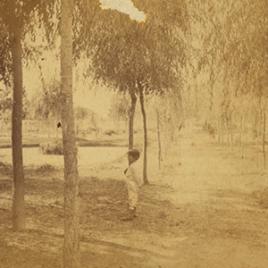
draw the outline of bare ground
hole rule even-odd
[[[103,168],[87,169],[91,177],[82,176],[80,185],[81,211],[81,253],[82,267],[104,268],[109,267],[162,267],[171,268],[175,267],[190,268],[268,268],[268,223],[267,196],[268,176],[262,169],[256,149],[248,148],[246,152],[246,158],[241,159],[240,149],[214,145],[201,131],[190,135],[186,133],[181,139],[181,145],[173,148],[166,160],[160,173],[154,165],[150,166],[150,171],[152,184],[141,189],[140,205],[137,218],[132,222],[123,222],[119,219],[126,213],[126,189],[124,183],[116,179],[121,167],[120,163]],[[11,179],[9,167],[1,166],[0,171],[0,268],[27,268],[34,267],[53,268],[61,267],[63,235],[63,183],[61,171],[45,168],[37,170],[26,169],[27,231],[15,234],[11,229]],[[181,155],[180,159],[174,155]]]

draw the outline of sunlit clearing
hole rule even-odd
[[[131,19],[141,22],[145,21],[146,16],[145,16],[144,12],[141,11],[136,8],[131,0],[100,0],[102,10],[103,9],[109,9],[116,10],[120,12],[124,13],[130,16]]]

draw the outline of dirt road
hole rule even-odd
[[[241,158],[240,149],[211,145],[209,140],[201,131],[188,139],[184,139],[181,147],[183,156],[181,165],[174,174],[178,174],[169,180],[176,191],[169,197],[176,206],[180,206],[183,210],[187,207],[188,214],[183,217],[187,223],[180,231],[184,232],[189,231],[185,239],[177,244],[174,248],[175,252],[173,266],[163,265],[163,267],[170,267],[231,268],[257,268],[268,267],[268,212],[260,205],[258,195],[268,184],[268,177],[256,163],[258,155],[255,150],[248,149],[245,160]]]
[[[268,211],[260,204],[259,194],[268,184],[268,177],[256,163],[257,154],[249,148],[245,159],[241,159],[239,148],[229,148],[215,145],[203,132],[197,131],[193,133],[184,133],[180,145],[170,152],[160,173],[151,163],[150,170],[152,185],[142,188],[137,220],[128,223],[120,221],[120,217],[125,214],[126,202],[126,191],[123,183],[117,180],[122,170],[121,163],[113,164],[109,170],[89,170],[90,177],[83,177],[80,184],[82,209],[81,232],[82,267],[116,267],[138,267],[151,268],[155,267],[176,268],[264,268],[268,267]],[[0,224],[0,268],[23,267],[44,267],[49,268],[60,267],[63,230],[62,191],[63,185],[61,172],[46,172],[40,171],[28,171],[26,203],[27,201],[28,231],[16,235],[10,231],[10,203],[11,184],[9,174],[1,175],[0,200],[1,217]]]

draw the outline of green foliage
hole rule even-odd
[[[253,1],[246,0],[242,1],[229,0],[225,2],[213,1],[198,1],[192,4],[192,17],[196,24],[200,24],[202,31],[199,27],[198,33],[201,38],[202,44],[200,48],[199,55],[198,69],[208,70],[211,79],[222,78],[228,84],[235,82],[234,94],[237,96],[240,94],[249,94],[254,92],[258,95],[263,95],[268,84],[267,75],[267,61],[268,49],[267,45],[268,37],[268,26],[267,22],[268,8],[267,1],[263,0]],[[220,63],[221,69],[217,68]]]
[[[11,56],[9,50],[9,43],[8,34],[7,30],[5,26],[0,19],[0,44],[1,42],[0,49],[0,84],[1,82],[5,85],[10,85],[11,62]]]
[[[56,117],[60,115],[61,108],[60,97],[60,86],[59,82],[54,80],[47,86],[46,86],[42,92],[36,95],[35,100],[35,106],[34,110],[35,118],[46,119],[48,119],[52,117]]]
[[[113,98],[112,103],[110,110],[110,115],[113,120],[118,121],[122,120],[125,121],[128,119],[128,115],[130,107],[129,101],[125,94],[119,94],[121,95],[117,95]]]
[[[84,51],[90,59],[91,66],[96,80],[104,83],[117,89],[122,92],[129,90],[134,90],[142,87],[145,92],[163,92],[168,89],[174,87],[178,82],[178,77],[179,68],[184,62],[184,52],[181,38],[179,32],[186,29],[186,15],[180,16],[186,13],[185,5],[183,1],[176,1],[166,4],[159,0],[152,4],[151,1],[137,1],[138,8],[146,13],[146,22],[139,22],[133,21],[126,15],[116,11],[106,10],[101,10],[99,6],[93,1],[94,14],[89,14],[85,20],[79,22],[79,34],[75,39],[75,45],[76,57],[80,58]]]
[[[75,118],[78,120],[83,120],[90,116],[91,115],[88,110],[87,108],[81,107],[76,107],[75,110]]]
[[[56,18],[56,14],[59,14],[58,9],[58,0],[22,0],[18,1],[14,0],[0,0],[0,40],[1,44],[0,49],[0,82],[3,82],[7,85],[11,85],[12,71],[11,66],[12,62],[11,53],[11,48],[10,46],[12,42],[13,34],[14,29],[18,29],[21,31],[21,35],[23,46],[23,54],[24,60],[30,60],[39,55],[39,51],[35,46],[31,46],[24,42],[26,34],[35,42],[38,31],[40,34],[40,29],[43,29],[46,35],[46,39],[49,44],[53,43],[57,32],[57,26],[58,22]],[[11,15],[15,13],[15,17]]]
[[[0,113],[3,113],[7,111],[7,110],[11,110],[12,106],[12,99],[10,91],[8,89],[4,89],[0,88]]]
[[[267,63],[268,51],[268,26],[267,22],[268,8],[267,1],[263,0],[254,1],[246,0],[241,1],[229,0],[225,1],[209,0],[198,0],[196,1],[188,1],[188,8],[191,19],[191,34],[188,38],[189,46],[187,53],[187,72],[185,81],[189,81],[187,89],[183,92],[186,102],[187,112],[194,110],[194,115],[205,122],[207,129],[209,125],[217,132],[219,141],[223,139],[226,132],[233,139],[234,133],[248,131],[250,127],[259,133],[264,111],[268,107],[265,100],[268,95],[268,67]]]
[[[12,108],[12,94],[11,89],[10,91],[8,87],[4,89],[2,88],[0,88],[0,120],[2,116],[3,117],[5,118],[3,119],[7,121],[10,120],[10,115]],[[27,117],[29,105],[29,101],[27,98],[26,92],[24,88],[23,93],[23,101],[24,105],[23,110],[23,118]]]
[[[44,143],[40,145],[41,152],[44,154],[55,155],[63,155],[63,145],[62,140],[56,140],[46,143]]]

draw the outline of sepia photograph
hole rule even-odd
[[[0,268],[268,268],[268,39],[268,0],[0,0]]]

